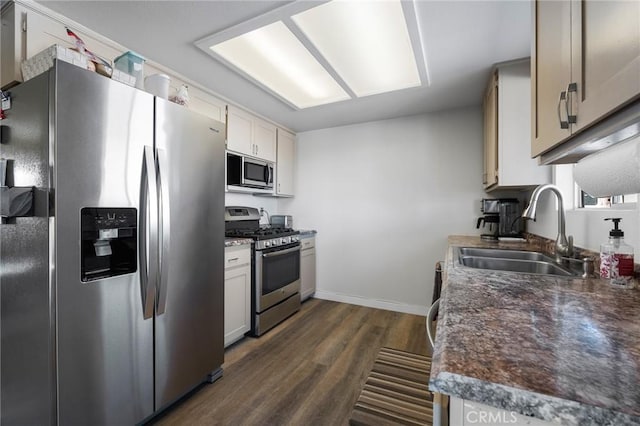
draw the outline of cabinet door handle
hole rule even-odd
[[[240,259],[237,257],[233,258],[228,259],[228,263],[235,261],[237,261]]]
[[[566,91],[565,110],[566,108],[567,119],[568,123],[577,123],[577,115],[571,115],[570,113],[570,109],[569,105],[571,101],[572,96],[570,95],[573,91],[577,93],[577,83],[570,83],[567,87]]]
[[[561,105],[562,101],[565,101],[565,106],[566,104],[567,92],[563,90],[560,94],[557,106],[557,111],[560,127],[562,129],[568,129],[569,125],[568,121],[563,121],[561,115]],[[567,109],[567,114],[568,112],[568,107]]]

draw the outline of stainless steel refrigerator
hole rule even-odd
[[[1,157],[7,159],[6,187],[34,187],[33,208],[22,217],[3,217],[0,227],[0,334],[0,418],[2,424],[124,425],[138,423],[160,411],[202,383],[220,377],[223,356],[224,124],[149,94],[60,61],[53,69],[10,90],[12,103],[2,124]]]

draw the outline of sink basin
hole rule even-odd
[[[523,260],[542,261],[553,262],[552,258],[540,252],[494,249],[463,247],[462,247],[458,249],[461,256],[484,257],[504,259],[516,259]]]
[[[569,269],[555,263],[553,258],[539,252],[493,249],[462,247],[456,248],[458,265],[472,268],[525,273],[550,275],[570,277],[577,275]]]

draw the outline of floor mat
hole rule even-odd
[[[354,426],[419,425],[424,426],[433,424],[433,395],[428,389],[428,384],[432,358],[386,347],[381,349],[359,397],[354,407],[349,423]]]

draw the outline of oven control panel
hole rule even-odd
[[[299,235],[292,235],[290,236],[278,237],[266,240],[260,240],[256,241],[255,246],[255,250],[261,250],[281,246],[299,242]]]

